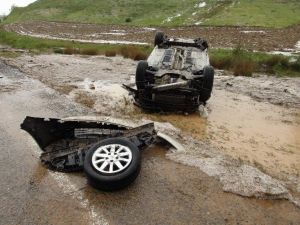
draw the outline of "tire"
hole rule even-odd
[[[211,97],[211,93],[213,88],[214,78],[214,68],[211,66],[205,66],[203,70],[203,76],[204,74],[203,81],[203,88],[200,92],[200,101],[204,103]]]
[[[147,73],[146,71],[148,67],[148,65],[147,61],[140,61],[137,66],[136,73],[136,83],[137,89],[143,89],[145,88],[146,80],[146,73]]]
[[[164,42],[165,36],[163,32],[157,32],[155,36],[154,45],[155,46],[159,46]]]
[[[84,164],[84,171],[87,177],[89,184],[95,188],[105,191],[113,191],[118,190],[124,188],[130,184],[135,180],[139,173],[141,168],[141,156],[140,151],[137,146],[125,138],[110,138],[99,142],[89,149],[85,157]],[[113,155],[108,155],[104,152],[112,153],[112,147],[115,146],[115,153],[122,148],[119,147],[123,146],[123,150],[119,151],[119,154],[128,154],[128,160],[126,156],[119,156],[120,158],[127,159],[127,162],[120,160],[115,159],[115,162],[112,162],[112,158],[108,159],[108,157],[113,157]],[[102,170],[101,167],[105,162],[101,162],[95,163],[99,160],[105,160],[108,164]],[[116,163],[114,163],[118,161],[124,168],[120,170]],[[114,164],[113,169],[115,171],[110,172],[110,164]]]

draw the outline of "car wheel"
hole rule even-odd
[[[140,61],[137,66],[136,73],[136,83],[137,89],[143,89],[145,88],[146,78],[146,71],[148,67],[148,65],[147,61]]]
[[[110,138],[100,142],[95,145],[89,149],[85,157],[84,164],[84,170],[88,180],[89,184],[98,189],[106,191],[112,191],[124,188],[134,181],[138,175],[140,171],[141,165],[141,158],[140,151],[136,145],[135,145],[127,139],[123,138]]]
[[[203,88],[200,92],[200,101],[205,103],[211,96],[212,88],[213,90],[214,76],[214,68],[211,66],[205,66],[203,70]]]
[[[163,32],[157,32],[155,36],[154,45],[155,46],[159,46],[164,42],[165,36]]]

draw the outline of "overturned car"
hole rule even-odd
[[[154,44],[156,46],[146,61],[140,61],[137,66],[135,84],[124,84],[123,86],[134,95],[135,103],[144,109],[152,111],[176,111],[191,112],[196,111],[201,104],[205,105],[207,100],[210,98],[213,86],[214,78],[214,68],[210,66],[208,52],[208,45],[206,41],[199,38],[194,40],[174,38],[168,38],[161,32],[156,33]]]
[[[114,191],[125,187],[134,181],[140,172],[141,166],[141,150],[152,144],[157,140],[163,140],[177,148],[181,145],[166,135],[155,131],[153,123],[149,123],[135,127],[131,127],[109,121],[83,117],[81,118],[53,119],[32,117],[26,117],[20,127],[30,134],[35,140],[43,152],[40,157],[42,163],[50,169],[57,171],[64,172],[84,171],[88,180],[89,184],[98,189],[106,191]]]

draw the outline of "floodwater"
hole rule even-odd
[[[225,154],[255,166],[273,176],[279,178],[286,176],[296,176],[299,169],[299,138],[299,114],[296,108],[287,108],[253,100],[249,97],[222,90],[215,90],[207,106],[208,118],[201,118],[199,114],[187,115],[171,114],[167,115],[155,114],[146,114],[132,105],[120,100],[128,95],[119,90],[120,83],[130,80],[133,65],[120,64],[121,59],[89,58],[76,58],[76,65],[71,64],[73,58],[53,56],[59,65],[48,56],[37,56],[39,60],[46,58],[54,64],[45,63],[46,67],[39,67],[44,63],[40,61],[32,67],[26,67],[26,61],[19,61],[29,73],[25,75],[1,63],[0,88],[8,86],[13,87],[0,93],[0,111],[3,116],[0,121],[1,133],[1,185],[1,204],[1,220],[6,224],[74,224],[75,220],[77,224],[238,224],[296,224],[300,219],[299,208],[285,200],[263,200],[242,197],[229,193],[224,193],[220,181],[195,167],[187,166],[165,157],[168,148],[154,145],[143,152],[143,164],[141,174],[134,183],[124,190],[113,193],[104,193],[87,186],[85,177],[81,173],[69,174],[54,173],[40,166],[38,158],[38,148],[29,136],[18,128],[25,115],[59,117],[93,115],[102,108],[104,114],[109,112],[115,116],[136,119],[150,119],[161,122],[167,122],[180,129],[184,140],[187,135],[204,142],[218,155]],[[79,91],[84,91],[89,95],[98,97],[95,105],[89,109],[76,104],[72,96]],[[202,149],[187,149],[184,156],[201,157]],[[67,94],[58,92],[62,84],[78,86]],[[124,104],[129,108],[128,112],[123,110],[116,111],[113,102],[120,101],[119,108]],[[104,71],[99,69],[99,65],[110,67],[110,76]],[[105,92],[101,92],[101,82],[107,83]],[[15,162],[22,159],[22,163],[16,167]],[[112,104],[104,105],[109,100]],[[117,73],[121,66],[122,72]],[[95,86],[89,89],[91,83]],[[81,71],[76,71],[76,66]]]
[[[121,84],[132,82],[137,62],[119,57],[106,58],[102,56],[88,57],[57,55],[45,55],[31,56],[25,55],[9,62],[20,68],[32,77],[38,80],[73,99],[79,93],[84,92],[96,102],[91,106],[97,114],[124,118],[125,117],[141,119],[145,118],[163,122],[169,122],[187,134],[192,136],[199,140],[207,140],[226,154],[255,166],[271,175],[284,180],[289,176],[299,177],[300,171],[300,127],[299,122],[300,112],[299,108],[300,102],[300,78],[278,78],[263,76],[253,78],[228,76],[216,76],[215,87],[212,97],[207,104],[208,117],[204,118],[196,114],[186,116],[175,114],[164,115],[158,114],[147,114],[133,106],[132,99],[125,90],[121,88]],[[62,88],[72,86],[69,92],[65,93]],[[279,106],[285,103],[290,103],[286,106]]]
[[[162,121],[167,121],[179,128],[184,132],[200,140],[208,140],[220,149],[234,158],[245,161],[257,166],[272,175],[283,179],[290,175],[296,176],[300,174],[300,110],[281,107],[267,103],[254,101],[249,97],[220,90],[216,90],[208,104],[208,117],[204,118],[197,114],[190,115],[186,116],[182,115],[154,115]]]

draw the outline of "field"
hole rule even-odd
[[[231,71],[236,75],[251,76],[256,72],[279,76],[300,76],[300,56],[294,56],[272,55],[261,52],[256,52],[255,44],[252,49],[248,44],[249,50],[244,50],[238,41],[231,49],[222,49],[217,46],[209,50],[211,64],[218,69],[223,69]],[[21,35],[11,32],[0,30],[0,43],[8,45],[18,49],[26,49],[36,53],[43,52],[51,52],[63,54],[99,55],[114,56],[119,55],[136,60],[145,60],[152,50],[150,45],[135,46],[100,44],[85,43],[75,42],[76,38],[72,39],[74,41],[62,40],[54,40]],[[41,27],[49,34],[57,32],[59,26],[50,26],[46,28],[47,24],[27,25],[27,29],[36,27],[39,31]],[[225,35],[219,34],[219,38],[215,35],[212,42],[219,43],[220,40],[225,40],[226,34],[229,41],[233,36],[227,35],[231,33],[220,30],[214,33],[223,32]],[[92,27],[89,31],[86,24],[85,31],[79,29],[81,25],[77,25],[77,30],[85,34],[90,32],[95,33],[97,29],[105,30],[105,27]],[[255,43],[255,39],[251,33],[250,35],[244,34],[243,43]],[[265,46],[261,43],[260,48],[267,48],[274,45],[272,41],[266,41]],[[151,30],[151,34],[141,33],[142,37],[149,36],[153,36]],[[279,38],[281,32],[280,29],[277,33],[273,31],[273,39],[276,33]],[[66,35],[78,36],[79,34],[65,32]],[[18,26],[9,27],[17,32],[21,30],[17,30]],[[60,28],[66,31],[71,26],[64,26]],[[110,29],[126,29],[124,26]],[[134,32],[136,36],[141,31],[137,29]],[[221,46],[228,47],[225,43],[222,43]],[[31,34],[36,31],[30,30]],[[21,26],[24,30],[25,24]],[[265,32],[270,32],[266,30]]]
[[[88,0],[41,0],[24,8],[15,8],[5,21],[7,23],[12,23],[28,21],[56,21],[79,22],[105,24],[123,24],[139,26],[167,26],[190,25],[208,25],[221,26],[225,25],[236,26],[284,27],[299,24],[300,20],[300,2],[295,0],[291,1],[284,0],[280,1],[264,0],[257,1],[245,0],[238,1],[236,0],[220,1],[212,0],[201,1],[197,0],[166,0],[162,1],[140,0],[122,0],[110,1],[100,0],[96,1]]]

